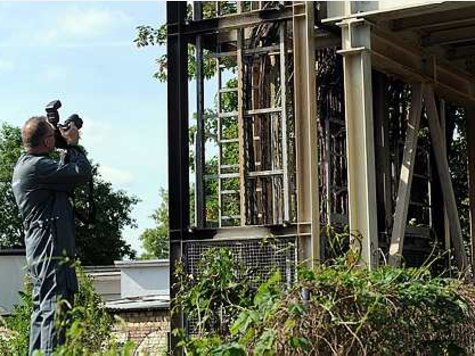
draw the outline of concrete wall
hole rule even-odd
[[[115,266],[105,267],[85,267],[86,272],[92,279],[97,292],[107,301],[123,298],[153,295],[169,295],[169,260],[149,260],[147,261],[116,261]],[[19,302],[19,292],[23,290],[23,286],[26,269],[26,261],[24,255],[18,254],[0,253],[0,314],[8,314],[12,312],[13,306]]]
[[[24,277],[26,270],[26,263],[25,256],[21,255],[0,255],[0,315],[5,314],[10,314],[13,310],[13,306],[19,302],[19,292],[23,291]]]
[[[121,275],[120,271],[117,267],[113,266],[94,266],[92,267],[85,267],[85,271],[92,280],[95,289],[98,294],[102,297],[104,301],[109,301],[119,299],[121,296]]]
[[[147,260],[145,261],[119,261],[115,262],[116,266],[121,269],[121,298],[142,296],[162,294],[167,295],[169,292],[169,260]]]

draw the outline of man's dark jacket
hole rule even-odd
[[[52,160],[46,155],[35,155],[24,153],[19,159],[14,170],[12,185],[17,204],[24,221],[26,253],[27,263],[33,278],[45,279],[51,272],[56,274],[56,281],[62,284],[70,292],[77,290],[77,281],[74,271],[69,268],[63,267],[64,257],[74,258],[76,251],[75,247],[74,216],[70,196],[74,187],[88,181],[91,176],[91,166],[84,154],[79,148],[70,147],[60,161]]]

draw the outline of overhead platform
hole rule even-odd
[[[351,3],[351,12],[345,15],[341,4],[336,6],[333,2],[329,2],[326,10],[327,16],[322,19],[322,23],[326,25],[347,24],[354,27],[363,22],[371,28],[371,43],[372,63],[375,69],[411,82],[426,81],[433,84],[437,92],[453,101],[461,103],[475,99],[475,2],[407,2],[397,3],[356,1]],[[366,4],[371,3],[371,8]]]

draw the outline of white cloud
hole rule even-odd
[[[105,180],[110,182],[115,185],[128,185],[132,183],[135,179],[132,173],[126,170],[118,169],[113,167],[105,166],[99,166],[99,172]]]
[[[42,45],[60,45],[65,43],[69,43],[80,40],[89,40],[102,38],[113,29],[119,25],[129,22],[129,17],[123,11],[115,11],[107,9],[90,7],[91,8],[77,7],[73,7],[67,9],[64,13],[57,17],[57,21],[53,21],[53,26],[47,30],[36,34],[35,42]]]
[[[89,147],[99,145],[103,145],[110,140],[111,131],[113,130],[113,126],[88,118],[83,118],[84,120],[83,128],[81,130],[81,137],[86,147]]]
[[[110,31],[115,27],[121,24],[128,22],[128,18],[126,14],[122,12],[103,9],[101,8],[93,8],[85,9],[76,7],[68,9],[66,13],[59,17],[57,23],[50,29],[43,34],[41,40],[51,44],[60,40],[62,41],[74,39],[89,39],[102,36]]]
[[[0,58],[0,71],[10,71],[14,69],[15,69],[15,64],[11,61],[5,60],[1,60]]]
[[[60,19],[59,24],[60,29],[66,33],[77,36],[85,37],[92,36],[108,31],[111,28],[127,19],[126,15],[121,12],[90,8],[85,10],[74,9]]]
[[[49,81],[62,81],[66,79],[67,79],[68,73],[67,69],[65,67],[59,66],[49,66],[45,71],[41,73],[42,76],[44,80]]]

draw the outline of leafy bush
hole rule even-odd
[[[183,311],[186,316],[199,321],[190,336],[182,329],[172,331],[182,341],[178,344],[190,355],[244,355],[248,354],[265,355],[409,355],[470,354],[475,338],[475,288],[460,281],[432,277],[428,268],[406,269],[383,267],[373,271],[357,267],[347,259],[338,259],[311,269],[300,267],[298,271],[298,282],[286,291],[278,272],[256,290],[252,289],[249,279],[227,249],[212,249],[202,257],[200,275],[187,276],[182,268],[177,269],[179,280],[174,312]]]
[[[66,340],[64,345],[58,347],[54,354],[58,356],[68,355],[132,355],[134,345],[130,343],[120,347],[112,335],[112,328],[115,321],[106,311],[101,298],[96,293],[91,280],[78,265],[77,271],[80,287],[79,292],[75,295],[74,306],[66,312],[58,316],[56,321],[57,326],[64,329]],[[0,355],[26,355],[28,351],[30,320],[32,310],[31,285],[27,281],[25,291],[21,296],[21,303],[15,307],[13,315],[4,321],[6,329],[4,338],[0,334]]]

